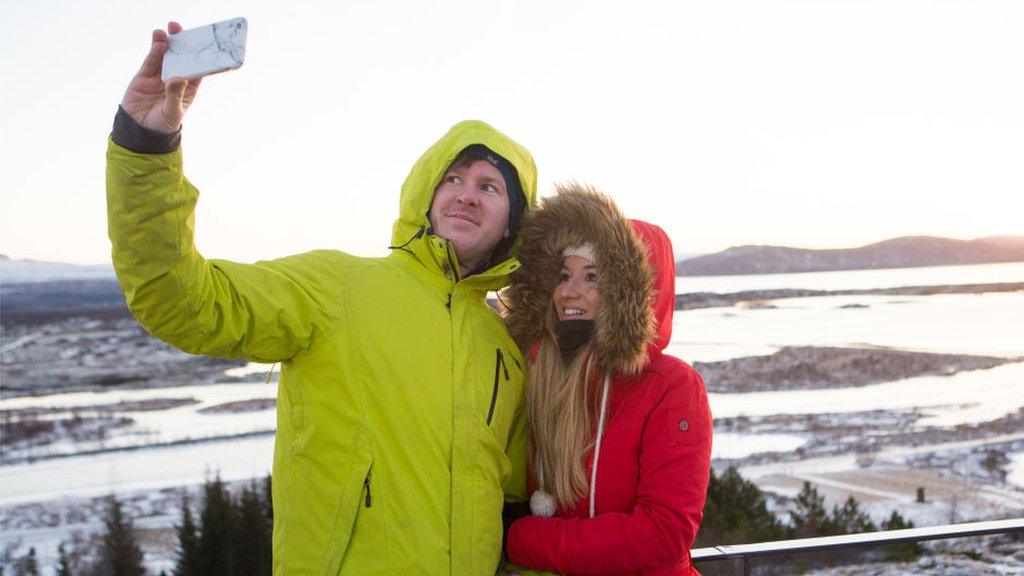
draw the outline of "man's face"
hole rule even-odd
[[[504,180],[499,170],[485,160],[479,159],[468,165],[449,168],[435,190],[430,212],[430,218],[435,234],[452,242],[463,273],[474,270],[489,256],[497,244],[508,235],[509,201]]]

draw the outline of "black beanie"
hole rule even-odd
[[[493,165],[501,174],[506,185],[507,196],[509,201],[509,215],[508,220],[509,244],[516,238],[520,221],[526,206],[526,201],[516,168],[506,159],[482,144],[472,144],[464,149],[460,154],[470,154],[481,157]]]

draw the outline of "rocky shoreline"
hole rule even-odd
[[[952,375],[965,370],[987,369],[1024,359],[914,352],[876,347],[864,348],[814,347],[786,347],[771,355],[743,357],[717,362],[694,362],[693,366],[702,376],[709,392],[729,393],[857,387],[926,375]]]
[[[0,398],[129,388],[133,389],[213,383],[223,376],[224,370],[245,364],[243,360],[228,360],[192,355],[180,351],[152,337],[132,317],[110,319],[79,317],[41,325],[5,326],[0,339],[0,378],[3,382]]]
[[[1009,283],[994,283],[897,287],[893,288],[829,290],[791,289],[750,290],[730,293],[697,292],[677,294],[675,301],[675,310],[690,310],[717,307],[729,307],[744,303],[759,303],[778,299],[835,296],[863,295],[882,296],[886,295],[897,296],[926,296],[942,294],[978,294],[994,292],[1013,292],[1024,291],[1024,282],[1013,282]]]

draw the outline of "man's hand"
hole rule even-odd
[[[182,26],[176,22],[169,22],[166,32],[162,30],[153,30],[150,50],[137,74],[132,79],[124,95],[121,105],[131,118],[143,127],[165,133],[172,133],[179,129],[186,111],[195,98],[201,79],[188,80],[180,77],[170,78],[166,84],[161,79],[163,56],[168,48],[168,33],[173,34],[182,31]]]

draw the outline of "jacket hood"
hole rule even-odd
[[[526,212],[535,204],[536,178],[536,168],[532,157],[526,149],[505,135],[484,122],[476,120],[466,120],[455,125],[420,157],[410,171],[402,186],[399,217],[393,225],[391,246],[401,246],[422,235],[430,226],[428,215],[433,198],[434,191],[448,167],[461,151],[473,144],[481,144],[508,160],[517,170],[521,186],[526,202]]]
[[[603,371],[635,374],[642,370],[651,355],[661,351],[670,340],[674,302],[674,264],[671,245],[665,232],[657,226],[644,222],[628,220],[608,197],[591,188],[576,184],[556,187],[556,195],[542,200],[539,207],[525,217],[520,232],[521,246],[517,255],[522,265],[513,275],[512,284],[503,299],[508,307],[506,318],[511,333],[524,350],[542,339],[547,316],[551,313],[552,295],[558,280],[563,249],[588,243],[593,245],[597,260],[601,306],[596,316],[593,343],[594,358]]]
[[[654,276],[652,302],[652,310],[656,325],[655,337],[648,343],[648,354],[651,355],[663,351],[671,341],[673,318],[675,306],[675,281],[676,275],[674,255],[671,242],[666,232],[657,225],[638,220],[630,220],[632,227],[644,244],[648,262],[653,269]]]

